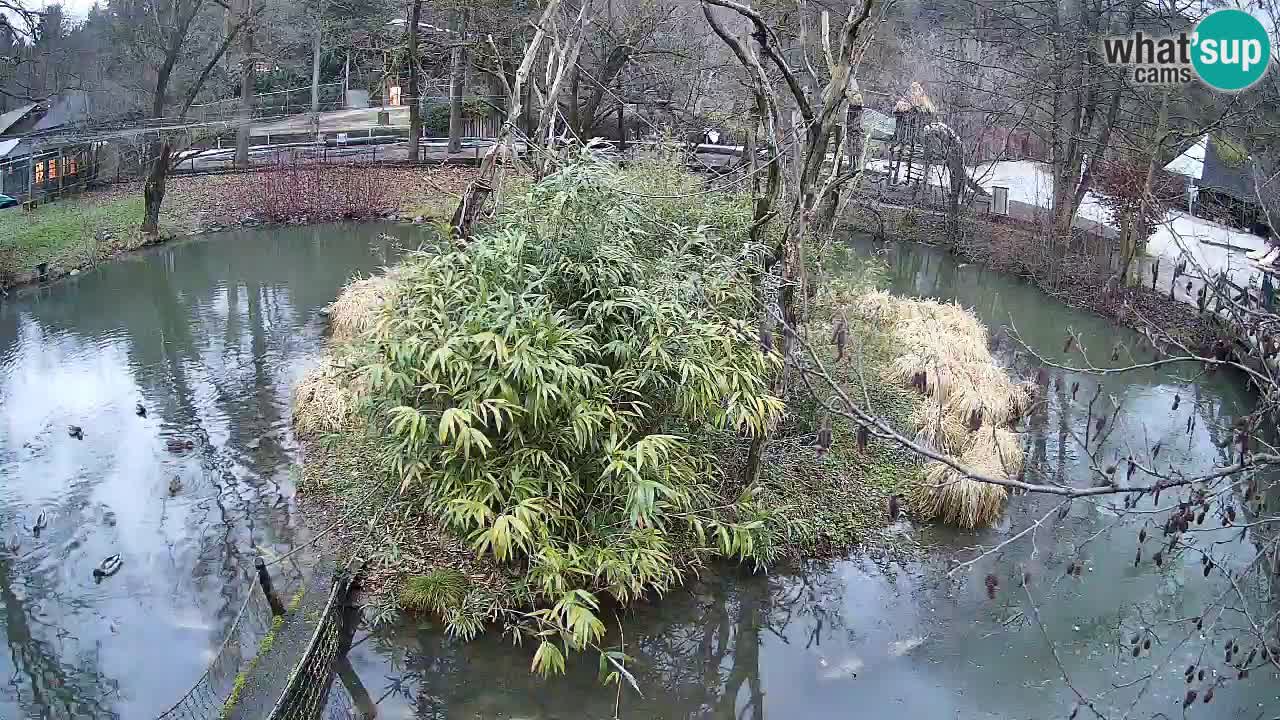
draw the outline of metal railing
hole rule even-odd
[[[311,112],[311,85],[254,95],[253,115],[255,119],[280,117]],[[240,101],[237,97],[191,106],[187,114],[188,119],[194,122],[232,121],[240,114]],[[342,83],[328,83],[319,85],[319,108],[321,112],[331,111],[344,107]]]

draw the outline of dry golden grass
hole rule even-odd
[[[293,402],[295,427],[300,434],[335,432],[347,428],[356,416],[356,409],[361,396],[361,388],[343,373],[335,354],[358,339],[366,337],[374,331],[382,315],[383,308],[396,297],[400,276],[393,270],[385,274],[352,281],[340,293],[334,303],[329,306],[330,351],[323,356],[316,367],[307,372],[295,388]]]
[[[923,515],[945,523],[967,529],[987,526],[999,517],[1008,494],[1003,486],[972,480],[940,462],[931,462],[926,466],[924,482],[915,489],[911,499],[913,508]],[[976,457],[967,454],[961,457],[962,464],[974,471],[984,474],[999,474],[1001,470],[998,463],[983,466]]]
[[[394,299],[398,285],[394,274],[388,273],[354,281],[344,288],[329,308],[329,321],[331,332],[331,342],[339,346],[370,333],[375,327],[386,304]]]
[[[914,439],[919,444],[927,446],[937,451],[951,454],[962,453],[969,438],[970,432],[967,425],[954,415],[949,413],[937,402],[928,398],[912,415],[910,419],[917,432]]]
[[[355,398],[346,385],[331,357],[326,354],[319,364],[306,373],[295,388],[293,402],[293,421],[297,432],[303,435],[333,432],[345,429],[354,416]]]
[[[1032,402],[1028,386],[1014,381],[996,364],[989,351],[987,330],[974,314],[954,303],[898,298],[880,291],[863,295],[851,308],[865,321],[892,334],[898,355],[886,369],[886,380],[917,387],[930,399],[911,416],[918,442],[955,457],[977,474],[1007,479],[1021,474],[1023,455],[1017,435],[1006,428]],[[940,462],[927,465],[925,482],[914,492],[916,507],[924,516],[967,528],[988,525],[999,517],[1008,494],[1004,487],[969,479]]]

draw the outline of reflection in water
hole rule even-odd
[[[1073,503],[1066,518],[1041,528],[1027,541],[951,577],[955,563],[975,556],[974,545],[993,546],[1046,514],[1057,502],[1018,496],[999,527],[970,534],[929,527],[914,533],[931,551],[912,560],[878,561],[865,557],[779,569],[757,577],[723,566],[622,619],[626,650],[643,698],[629,688],[601,687],[595,657],[572,658],[566,677],[545,680],[529,675],[530,648],[515,648],[498,636],[464,644],[451,640],[430,624],[371,635],[352,651],[352,663],[380,703],[380,718],[612,718],[617,703],[622,718],[1065,718],[1075,698],[1062,679],[1063,670],[1110,717],[1180,717],[1184,670],[1205,645],[1188,621],[1223,591],[1218,576],[1203,580],[1196,557],[1182,556],[1160,567],[1132,565],[1136,528],[1106,501]],[[1160,466],[1194,474],[1227,457],[1215,443],[1229,423],[1252,404],[1234,379],[1224,375],[1196,379],[1187,370],[1098,378],[1053,372],[1047,406],[1026,423],[1032,474],[1076,484],[1089,482],[1089,467],[1078,446],[1089,424],[1083,406],[1096,395],[1097,410],[1124,409],[1099,445],[1107,459],[1142,452],[1161,441]],[[973,267],[958,268],[946,254],[920,246],[883,247],[855,240],[855,253],[880,253],[890,265],[889,282],[895,292],[960,300],[994,329],[1011,324],[1044,357],[1061,361],[1062,339],[1069,328],[1101,356],[1118,344],[1138,354],[1137,335],[1060,305],[1022,282]],[[1254,673],[1248,681],[1221,686],[1212,705],[1197,705],[1196,718],[1271,718],[1280,714],[1280,683],[1271,673]],[[1037,369],[1009,336],[993,332],[998,358],[1027,378]],[[1210,530],[1202,540],[1222,543],[1219,552],[1238,566],[1252,558],[1256,548]],[[1151,628],[1159,640],[1150,654],[1133,660],[1120,642],[1139,627]],[[1228,617],[1204,628],[1209,643],[1238,632]],[[982,579],[989,572],[1005,579],[995,600],[987,599]],[[1081,579],[1065,578],[1065,566],[1079,559],[1086,569]],[[1011,580],[1025,572],[1032,578],[1026,592]],[[1175,393],[1183,398],[1180,412],[1169,412]],[[1035,600],[1044,629],[1036,622],[1028,596]],[[1196,417],[1193,433],[1185,433],[1188,413]]]
[[[368,271],[395,258],[395,244],[378,236],[385,228],[361,226],[236,232],[170,246],[120,260],[64,282],[10,296],[0,304],[0,532],[7,547],[16,534],[19,550],[0,550],[0,617],[9,651],[0,655],[0,718],[148,718],[170,705],[203,671],[240,602],[255,553],[284,553],[307,538],[293,501],[290,467],[296,455],[289,417],[290,389],[320,348],[322,327],[318,311],[354,271]],[[90,570],[112,552],[123,555],[123,570],[95,585]],[[42,510],[50,515],[49,527],[36,539],[28,529]],[[169,452],[169,440],[192,441],[191,450]],[[82,442],[67,436],[69,423],[85,428]],[[294,556],[293,572],[309,563],[306,551]],[[171,497],[167,487],[176,476],[182,489]],[[148,409],[146,419],[133,414],[138,401]]]

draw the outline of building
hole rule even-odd
[[[1228,139],[1212,135],[1205,135],[1165,166],[1165,170],[1185,178],[1187,185],[1187,207],[1194,215],[1253,233],[1267,238],[1270,234],[1266,211],[1260,203],[1255,178],[1261,172],[1255,159],[1240,146]],[[1274,195],[1274,191],[1263,188],[1262,197]]]
[[[68,91],[41,102],[24,105],[0,116],[0,193],[22,200],[44,201],[83,190],[94,176],[96,144],[87,142],[69,142],[64,138],[45,137],[45,133],[87,121],[89,117],[90,95],[81,91]]]

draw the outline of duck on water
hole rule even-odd
[[[122,565],[122,560],[120,554],[113,554],[102,560],[99,564],[93,571],[93,575],[95,582],[99,582],[103,579],[115,574],[119,570]]]

